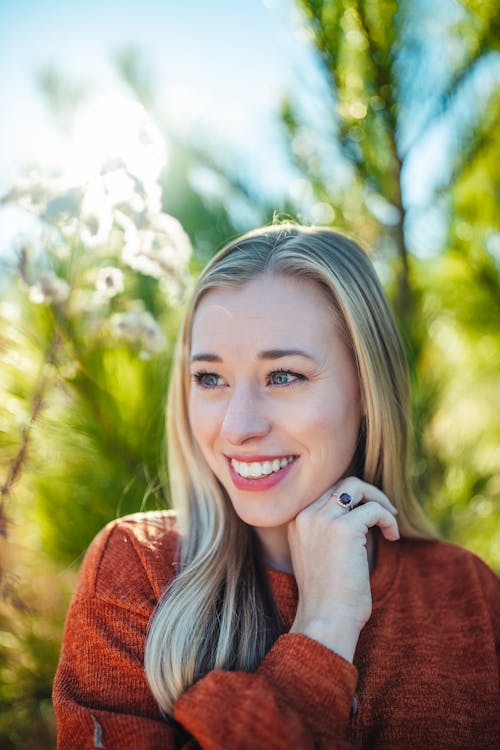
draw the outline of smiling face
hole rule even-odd
[[[226,490],[239,517],[259,530],[283,527],[341,477],[350,465],[356,448],[361,416],[359,384],[352,356],[335,325],[336,315],[323,290],[313,280],[261,274],[241,287],[212,289],[202,299],[194,316],[191,355],[192,380],[189,403],[189,419],[192,431],[209,466]]]

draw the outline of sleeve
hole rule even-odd
[[[245,750],[348,750],[355,747],[348,739],[351,711],[357,679],[357,670],[353,665],[321,644],[301,634],[285,634],[278,639],[265,658],[256,673],[214,671],[207,675],[180,697],[175,706],[174,716],[198,741],[203,750],[222,750],[229,747]]]
[[[118,524],[105,529],[95,540],[87,553],[67,619],[60,661],[55,679],[53,699],[58,725],[58,750],[120,750],[131,747],[141,750],[226,750],[231,747],[246,750],[344,750],[355,747],[347,740],[351,707],[357,680],[356,667],[322,645],[300,634],[287,634],[278,639],[255,673],[212,671],[183,694],[174,707],[174,719],[168,722],[161,715],[147,684],[143,666],[143,655],[148,622],[157,599],[140,553],[129,535]]]
[[[77,587],[67,616],[60,659],[53,687],[53,701],[57,722],[57,750],[88,750],[96,748],[115,750],[133,747],[139,750],[170,750],[190,747],[189,741],[173,724],[169,725],[162,717],[147,684],[143,666],[143,655],[148,622],[155,603],[154,593],[143,566],[134,548],[133,535],[126,526],[114,523],[102,531],[90,546],[81,569]]]

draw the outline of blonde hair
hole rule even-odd
[[[357,367],[365,412],[353,466],[360,477],[382,489],[399,509],[398,523],[402,536],[428,539],[433,533],[411,491],[410,480],[411,427],[409,381],[404,353],[387,302],[369,259],[355,242],[332,230],[287,224],[265,227],[246,234],[223,248],[200,274],[179,335],[168,401],[168,425],[169,465],[173,503],[178,510],[183,534],[179,573],[157,607],[148,632],[145,655],[146,676],[161,710],[170,715],[179,696],[202,676],[215,669],[254,671],[280,632],[281,625],[268,588],[254,531],[238,518],[225,491],[210,470],[192,434],[187,414],[190,385],[189,365],[192,321],[200,300],[211,288],[242,286],[260,273],[313,279],[326,292]]]

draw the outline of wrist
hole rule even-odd
[[[301,633],[325,646],[336,653],[347,661],[352,664],[361,628],[351,619],[343,619],[337,618],[331,620],[319,618],[315,618],[306,622],[296,619],[291,628],[289,633]]]

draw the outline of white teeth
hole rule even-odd
[[[252,462],[249,466],[248,468],[248,472],[247,476],[252,477],[257,477],[261,475],[262,473],[260,464],[256,462]]]
[[[292,455],[271,461],[257,462],[241,462],[231,458],[231,463],[235,471],[241,476],[245,478],[259,478],[266,476],[283,468],[289,463],[294,460]]]

